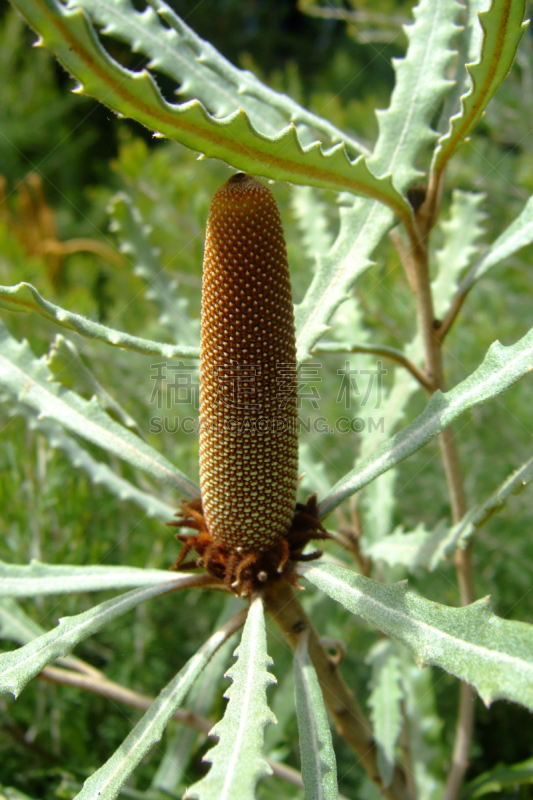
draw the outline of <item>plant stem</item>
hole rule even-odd
[[[411,800],[403,771],[397,765],[390,786],[385,788],[380,777],[377,761],[377,749],[373,739],[371,726],[345,683],[338,670],[322,646],[315,630],[291,587],[287,584],[280,581],[267,589],[264,596],[265,607],[285,635],[292,649],[295,650],[301,636],[305,631],[309,631],[309,655],[317,674],[326,705],[335,721],[338,733],[342,736],[355,753],[361,765],[382,794],[388,800]]]
[[[433,383],[432,391],[445,390],[442,363],[442,333],[435,325],[427,250],[423,243],[410,239],[411,251],[408,256],[412,261],[412,271],[415,276],[415,293],[418,323],[424,345],[426,374]],[[474,723],[473,687],[461,682],[458,717],[451,769],[448,777],[443,800],[457,800],[467,767]],[[453,523],[458,523],[466,512],[466,504],[463,480],[453,428],[447,427],[439,437],[439,441],[451,503]],[[462,605],[467,605],[475,600],[470,546],[465,550],[458,549],[454,557]],[[433,222],[437,200],[438,186],[433,186],[434,199],[428,198],[431,214],[420,222],[427,238]]]
[[[108,698],[132,707],[145,711],[150,708],[155,698],[135,692],[103,676],[99,678],[90,677],[86,674],[82,674],[69,670],[47,665],[37,677],[49,682],[79,688]],[[185,709],[177,709],[172,717],[173,720],[208,735],[213,726],[213,721]],[[267,758],[274,775],[300,788],[304,788],[303,781],[299,772],[291,767]],[[338,800],[347,800],[340,794]]]
[[[422,386],[427,390],[431,388],[431,384],[423,371],[407,358],[403,352],[389,346],[369,345],[358,343],[327,342],[316,346],[312,351],[313,354],[331,353],[362,353],[376,355],[386,357],[405,367]]]
[[[77,688],[100,695],[140,710],[145,711],[150,708],[155,698],[131,690],[106,678],[99,679],[54,666],[46,666],[38,676],[45,681]],[[208,720],[200,717],[191,711],[179,709],[173,714],[172,719],[203,732],[207,734],[212,727],[212,723]]]

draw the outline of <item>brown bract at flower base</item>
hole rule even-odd
[[[178,519],[167,524],[171,526],[187,528],[198,531],[196,535],[178,533],[176,537],[184,545],[176,561],[170,569],[179,571],[202,567],[215,577],[223,581],[235,595],[247,596],[273,582],[282,579],[301,589],[294,573],[295,563],[317,559],[323,554],[321,550],[303,554],[302,550],[311,541],[331,538],[317,518],[317,497],[313,493],[305,504],[297,503],[291,525],[286,535],[276,541],[271,547],[264,551],[235,549],[214,538],[208,530],[200,499],[181,503],[181,511],[177,513]],[[198,559],[185,561],[191,550],[198,554]]]
[[[305,505],[297,504],[298,466],[296,336],[287,253],[281,218],[271,189],[249,175],[238,172],[216,191],[212,201],[207,223],[203,270],[200,367],[201,385],[200,408],[200,484],[202,500],[182,504],[180,519],[172,524],[197,530],[196,536],[178,535],[185,547],[173,568],[200,566],[223,581],[236,594],[247,595],[271,581],[283,578],[297,585],[292,566],[295,561],[318,557],[318,553],[307,556],[301,552],[310,539],[329,537],[316,517],[316,497],[311,497]],[[184,560],[192,549],[199,555],[195,563]]]

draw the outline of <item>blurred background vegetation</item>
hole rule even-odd
[[[109,230],[108,206],[116,192],[126,191],[150,228],[149,244],[159,249],[159,263],[177,283],[193,319],[199,316],[203,235],[210,197],[230,173],[223,164],[201,161],[176,143],[157,140],[135,123],[121,120],[90,98],[71,94],[72,81],[46,50],[30,48],[35,34],[5,5],[0,13],[0,284],[29,281],[50,301],[127,332],[170,341],[177,321],[164,316],[130,255],[119,253],[117,234]],[[203,0],[197,4],[176,0],[171,4],[189,25],[238,66],[251,69],[277,90],[284,91],[371,145],[378,131],[373,109],[385,107],[395,81],[390,59],[403,55],[407,41],[400,24],[409,19],[413,3],[393,0],[340,1],[321,6],[311,0]],[[166,568],[175,559],[176,547],[171,531],[92,482],[18,416],[0,406],[0,559],[22,564],[33,558],[54,563],[103,563]],[[74,690],[33,681],[17,702],[0,698],[0,783],[36,798],[72,797],[84,778],[117,747],[141,713]],[[485,241],[492,241],[515,216],[533,190],[533,53],[531,36],[525,36],[517,62],[475,134],[449,169],[444,205],[445,216],[453,188],[485,193]],[[138,610],[129,625],[115,624],[88,641],[76,652],[115,680],[144,693],[156,693],[205,639],[221,613],[221,598],[196,592],[165,598]],[[493,272],[475,289],[448,340],[447,384],[454,385],[476,367],[494,338],[510,345],[533,326],[533,251],[530,247]],[[512,470],[531,457],[533,384],[527,379],[490,405],[473,411],[457,432],[469,499],[472,504],[485,499]],[[498,614],[533,623],[533,497],[527,490],[483,528],[474,547],[477,596],[491,594]],[[198,476],[198,445],[196,436],[150,435],[151,358],[83,342],[83,358],[101,384],[127,409],[153,444],[190,476]],[[392,249],[385,243],[356,289],[361,319],[372,341],[399,346],[414,335],[412,302]],[[400,467],[393,522],[410,530],[422,522],[429,528],[450,514],[437,446],[434,442]],[[513,764],[531,755],[533,723],[525,709],[499,702],[488,711],[479,702],[470,780],[500,761]],[[377,636],[336,605],[308,590],[303,598],[321,633],[344,640],[349,650],[342,671],[364,705],[371,668],[361,659]],[[445,775],[453,737],[458,683],[439,671],[423,692],[434,775]],[[281,724],[267,733],[268,752],[298,767],[296,723],[283,699],[292,691],[287,648],[273,629],[270,647],[280,688],[274,709]],[[122,796],[151,798],[176,797],[200,774],[204,743],[177,766],[185,771],[161,789],[153,777],[164,746],[136,771],[136,783]],[[331,482],[350,469],[359,446],[358,435],[312,434],[307,436],[313,459]],[[302,247],[289,188],[274,186],[286,228],[295,295],[299,300],[309,280],[310,264]],[[94,597],[78,596],[26,602],[23,608],[44,627],[93,605]],[[45,354],[58,330],[40,318],[5,314],[3,319],[14,336],[28,338],[36,355]],[[339,788],[350,797],[374,798],[373,789],[356,768],[351,752],[337,739]],[[411,582],[422,593],[453,605],[458,601],[452,564],[432,574],[416,573]],[[342,356],[324,356],[320,414],[334,420]],[[300,796],[285,784],[273,778],[260,784],[259,797]],[[114,56],[132,69],[144,63],[117,41],[105,41]],[[162,490],[116,461],[112,468],[160,495]],[[419,392],[410,405],[406,423],[424,408],[425,397]],[[214,688],[213,714],[220,714],[224,681]],[[331,234],[336,226],[335,196],[323,193],[331,208]],[[174,88],[161,82],[169,100]],[[386,580],[404,578],[398,570]],[[198,335],[184,328],[184,338]]]

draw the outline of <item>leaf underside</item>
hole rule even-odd
[[[272,662],[266,651],[266,635],[262,600],[257,596],[251,604],[240,644],[235,653],[238,659],[226,674],[234,681],[225,694],[229,701],[223,718],[215,725],[210,735],[218,736],[218,744],[209,751],[204,759],[212,764],[207,775],[188,789],[186,796],[189,800],[232,800],[237,797],[241,800],[254,800],[256,784],[261,777],[270,774],[270,768],[261,756],[264,737],[264,727],[276,721],[266,702],[266,689],[276,681],[267,668]]]
[[[295,703],[297,716],[303,781],[305,789],[304,800],[338,800],[338,790],[336,774],[336,762],[328,719],[321,688],[314,668],[309,657],[307,647],[307,637],[301,636],[295,653],[294,664]]]
[[[364,155],[351,162],[342,142],[325,151],[318,141],[302,147],[293,123],[272,137],[257,133],[245,112],[240,108],[221,120],[212,116],[199,101],[193,100],[180,105],[170,104],[163,98],[151,73],[146,70],[139,72],[129,71],[112,59],[102,46],[91,24],[81,8],[67,9],[56,0],[12,0],[41,38],[40,42],[53,51],[65,67],[80,82],[80,89],[96,98],[120,115],[134,119],[157,133],[177,141],[209,157],[218,158],[240,170],[268,178],[369,196],[391,206],[403,218],[411,218],[410,204],[394,188],[390,175],[379,179],[368,169]]]
[[[58,627],[25,645],[17,650],[0,655],[0,693],[11,692],[16,698],[27,683],[41,671],[43,667],[60,657],[64,657],[79,643],[87,638],[109,622],[119,617],[143,602],[183,587],[190,583],[192,577],[188,576],[184,583],[181,578],[145,588],[137,589],[102,603],[76,616],[62,618]]]
[[[319,506],[319,517],[324,518],[345,499],[418,450],[466,411],[495,397],[533,370],[533,329],[514,345],[506,347],[497,342],[493,343],[480,367],[466,379],[446,393],[435,392],[423,413],[409,425],[381,446],[336,484]]]
[[[489,10],[478,15],[484,32],[482,50],[478,63],[466,65],[471,79],[471,86],[468,92],[461,97],[461,111],[451,119],[449,130],[440,140],[434,155],[432,170],[440,174],[451,156],[479,122],[489,102],[509,71],[514,60],[518,46],[527,26],[523,21],[525,12],[525,0],[493,0]]]
[[[72,432],[114,454],[136,467],[145,471],[189,497],[199,497],[199,488],[153,448],[129,430],[109,417],[95,397],[87,401],[75,393],[56,383],[42,359],[36,359],[27,343],[14,340],[0,321],[0,385],[19,401],[34,409],[41,418],[55,420]]]
[[[97,797],[101,800],[114,800],[141,760],[161,738],[167,724],[194,682],[205,668],[214,654],[234,631],[231,621],[210,637],[207,641],[189,660],[170,683],[162,691],[148,710],[108,761],[85,782],[83,787],[74,800],[93,800]]]
[[[418,666],[435,665],[473,686],[487,705],[498,699],[512,700],[533,710],[533,627],[525,623],[505,620],[493,615],[487,597],[463,608],[452,608],[420,597],[409,591],[406,582],[388,585],[354,573],[336,565],[318,563],[312,566],[302,564],[298,570],[311,582],[354,614],[358,614],[379,630],[404,644],[413,654]]]

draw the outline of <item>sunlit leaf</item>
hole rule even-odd
[[[176,676],[162,691],[148,710],[108,761],[85,782],[81,791],[76,796],[77,800],[93,800],[97,797],[103,800],[113,800],[119,793],[122,787],[141,760],[162,737],[165,727],[191,687],[220,646],[231,636],[242,622],[241,613],[213,635],[206,642],[189,660]]]
[[[222,120],[214,118],[197,99],[180,105],[170,104],[163,98],[152,75],[146,70],[133,72],[119,65],[104,49],[87,17],[80,8],[67,9],[56,0],[12,0],[14,4],[40,36],[40,41],[54,52],[65,67],[80,83],[80,91],[90,94],[122,116],[134,119],[157,133],[177,141],[207,156],[221,159],[240,170],[273,179],[355,193],[374,198],[392,207],[401,218],[411,219],[410,205],[395,189],[389,176],[378,178],[368,169],[364,155],[351,162],[342,142],[325,151],[318,141],[305,146],[300,143],[295,125],[291,124],[273,137],[260,134],[253,128],[245,111],[240,108]]]
[[[88,401],[51,380],[52,376],[43,361],[35,358],[28,344],[14,340],[0,321],[0,385],[20,401],[36,410],[41,417],[59,422],[70,431],[116,455],[138,468],[146,471],[163,482],[173,487],[189,497],[199,497],[199,490],[189,479],[146,442],[110,418],[96,399]]]
[[[379,630],[404,644],[413,654],[419,666],[436,665],[462,680],[473,685],[487,706],[499,698],[515,701],[533,710],[533,626],[496,617],[491,611],[488,597],[463,608],[452,608],[420,597],[408,590],[406,582],[388,585],[354,573],[337,565],[325,564],[302,565],[297,569],[311,582],[354,614],[358,614]]]
[[[533,329],[514,345],[506,347],[497,342],[492,345],[480,367],[466,379],[451,390],[445,393],[438,392],[434,394],[423,413],[412,423],[386,442],[337,483],[319,506],[319,514],[322,519],[345,499],[418,450],[432,438],[441,432],[465,411],[498,395],[533,370]]]
[[[270,774],[270,768],[261,756],[264,738],[264,727],[276,721],[266,702],[266,689],[276,681],[267,670],[271,662],[266,649],[266,635],[262,600],[258,597],[252,601],[240,644],[234,654],[239,658],[226,675],[234,681],[225,694],[229,701],[223,719],[215,725],[210,734],[218,737],[218,744],[208,752],[205,758],[212,765],[207,775],[188,789],[186,797],[192,800],[232,800],[237,797],[241,800],[254,800],[256,784],[261,777]]]
[[[60,619],[58,627],[31,641],[17,650],[0,655],[0,693],[10,692],[16,697],[28,682],[48,664],[60,657],[66,656],[76,645],[97,631],[106,624],[121,616],[141,603],[156,597],[187,586],[197,581],[197,576],[188,576],[183,581],[183,575],[173,580],[129,592],[100,604],[78,615]]]
[[[461,111],[451,119],[448,132],[441,138],[435,154],[432,169],[436,174],[440,174],[448,161],[458,147],[471,132],[481,118],[490,100],[506,76],[513,62],[518,46],[527,26],[523,21],[525,10],[525,0],[493,0],[490,9],[479,16],[484,32],[483,44],[479,61],[474,64],[466,65],[471,77],[471,88],[461,99]]]
[[[302,636],[296,649],[294,663],[295,702],[297,715],[303,780],[305,789],[304,800],[338,800],[338,792],[336,770],[336,762],[329,725],[321,688],[314,668],[308,654],[306,637]]]
[[[62,327],[73,331],[92,340],[102,341],[114,346],[132,350],[147,355],[156,355],[169,358],[174,357],[199,357],[199,348],[190,346],[177,346],[153,341],[131,335],[108,327],[55,305],[44,299],[31,284],[22,282],[14,286],[0,286],[0,306],[10,311],[28,312],[32,311],[39,314]]]
[[[189,578],[193,576],[184,573],[179,576],[174,576],[166,570],[149,569],[121,566],[105,566],[97,565],[89,566],[53,565],[33,561],[28,565],[17,565],[0,562],[0,578],[3,597],[33,597],[41,595],[85,592],[159,585],[173,579],[179,581],[183,577]]]

